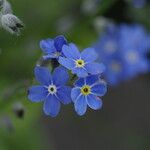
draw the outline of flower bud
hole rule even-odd
[[[1,5],[2,3],[1,8],[2,8],[1,12],[3,15],[6,14],[12,14],[13,13],[10,3],[6,0],[0,0]]]
[[[19,18],[12,14],[5,14],[7,15],[2,15],[1,18],[1,24],[4,29],[9,32],[13,34],[20,35],[20,31],[24,26],[22,22]]]

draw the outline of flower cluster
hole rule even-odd
[[[97,43],[93,46],[97,51],[99,54],[99,60],[103,62],[106,66],[106,70],[104,74],[110,85],[115,85],[124,80],[131,79],[131,78],[136,76],[141,73],[145,73],[149,71],[149,61],[147,55],[150,48],[150,37],[145,31],[143,27],[139,25],[130,25],[122,24],[118,26],[114,25],[113,25],[106,29],[106,30]]]
[[[43,61],[48,61],[50,62],[55,61],[59,64],[58,68],[52,65],[52,71],[49,70],[48,67],[37,65],[34,70],[35,78],[41,84],[39,85],[30,87],[28,93],[28,99],[34,102],[39,102],[43,101],[44,103],[43,109],[46,115],[49,115],[53,117],[57,116],[60,110],[60,103],[67,104],[73,102],[74,104],[75,110],[79,116],[84,115],[86,111],[88,106],[96,111],[102,107],[102,102],[101,97],[105,95],[107,88],[106,83],[102,80],[101,75],[105,70],[105,66],[101,63],[96,63],[97,55],[93,48],[87,48],[80,52],[76,46],[76,45],[72,43],[68,43],[64,36],[60,35],[53,39],[48,39],[40,41],[40,46],[43,52],[44,52]],[[70,75],[69,77],[68,71],[70,71]]]

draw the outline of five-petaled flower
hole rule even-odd
[[[106,83],[102,80],[100,79],[99,75],[92,75],[85,78],[80,78],[74,83],[75,87],[72,89],[71,94],[72,101],[74,102],[75,110],[77,113],[77,114],[81,116],[84,115],[87,109],[87,104],[91,109],[96,110],[100,109],[102,106],[102,99],[101,101],[100,97],[104,96],[107,90],[107,88]]]
[[[62,102],[64,104],[69,104],[71,101],[71,89],[69,86],[65,86],[69,78],[68,74],[65,68],[63,67],[57,67],[54,71],[52,75],[51,74],[47,68],[43,67],[37,66],[34,71],[35,71],[35,76],[37,81],[41,83],[41,85],[35,86],[33,86],[29,88],[28,97],[32,102],[39,102],[44,101],[44,104],[43,109],[46,115],[50,115],[50,116],[54,117],[59,113],[60,107],[60,102]]]
[[[87,48],[85,49],[80,53],[78,49],[75,44],[72,43],[68,45],[64,45],[62,48],[62,51],[65,57],[59,57],[59,63],[64,66],[68,69],[72,71],[73,74],[77,74],[78,77],[85,77],[89,75],[90,74],[99,74],[103,72],[105,68],[105,67],[102,63],[98,63],[94,62],[97,58],[97,54],[95,52],[93,48]]]
[[[42,57],[46,60],[53,59],[55,58],[58,59],[60,55],[61,56],[63,55],[62,53],[62,49],[63,45],[67,45],[67,41],[64,36],[60,35],[58,36],[53,39],[49,39],[43,40],[40,42],[40,46],[43,51],[46,55]]]

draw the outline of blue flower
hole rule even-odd
[[[74,102],[75,112],[76,110],[77,114],[81,116],[84,115],[87,109],[87,107],[88,105],[91,109],[96,110],[100,109],[102,106],[102,100],[98,97],[100,97],[104,96],[107,90],[106,83],[99,78],[99,75],[92,75],[85,78],[80,78],[74,83],[75,87],[72,89],[71,94],[72,101]]]
[[[149,71],[149,62],[147,58],[147,54],[150,48],[150,37],[146,32],[142,26],[138,25],[132,25],[122,24],[118,26],[113,26],[113,28],[107,29],[106,30],[95,45],[93,46],[97,51],[99,55],[99,61],[104,63],[106,67],[106,71],[104,73],[104,77],[105,75],[106,79],[110,85],[115,85],[122,81],[124,81],[136,76],[141,73],[145,73]]]
[[[135,8],[142,8],[146,5],[146,1],[148,0],[132,0],[132,3]]]
[[[42,57],[46,60],[56,58],[56,59],[60,58],[58,57],[63,55],[62,53],[62,49],[63,45],[67,45],[67,41],[64,36],[60,35],[53,39],[49,39],[43,40],[40,42],[40,46],[43,51],[46,55]]]
[[[141,73],[145,73],[149,71],[149,66],[147,57],[147,53],[150,47],[150,39],[149,35],[147,35],[143,27],[139,25],[133,25],[131,26],[123,24],[121,25],[120,26],[119,30],[120,42],[119,40],[121,47],[120,52],[120,56],[122,60],[123,66],[124,64],[125,75],[125,79],[128,79],[133,77]]]
[[[92,48],[87,48],[85,49],[80,53],[76,45],[71,43],[67,46],[68,45],[64,45],[62,49],[63,53],[66,57],[59,57],[59,63],[68,69],[72,71],[73,74],[77,74],[78,77],[85,77],[89,75],[87,74],[98,74],[103,72],[105,68],[105,67],[102,63],[98,63],[94,62],[97,58],[97,54],[96,54],[94,49]]]
[[[62,102],[64,104],[69,104],[71,101],[71,88],[65,85],[67,82],[69,78],[68,74],[65,68],[61,67],[57,67],[54,71],[52,75],[51,74],[47,68],[36,66],[34,72],[35,72],[35,76],[37,81],[40,82],[41,85],[33,86],[29,88],[28,98],[33,102],[39,102],[43,101],[44,103],[43,109],[46,115],[50,115],[50,116],[54,117],[59,113],[60,109],[60,102]]]

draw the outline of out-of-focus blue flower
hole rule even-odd
[[[62,50],[63,54],[67,57],[59,57],[59,63],[64,66],[68,69],[72,71],[73,74],[77,74],[78,77],[85,77],[89,75],[87,74],[98,74],[103,72],[105,68],[105,67],[102,63],[98,63],[94,62],[97,58],[97,54],[96,54],[94,49],[92,48],[87,48],[85,49],[80,53],[76,45],[71,43],[71,44],[67,45],[69,46],[65,45],[63,46]]]
[[[140,73],[144,73],[149,71],[149,63],[147,57],[148,50],[150,49],[150,37],[145,31],[143,27],[139,25],[131,25],[121,24],[121,25],[109,28],[104,33],[100,38],[98,42],[93,46],[97,51],[99,54],[99,60],[103,62],[104,63],[106,67],[106,72],[105,70],[104,74],[107,79],[109,84],[114,85],[115,85],[124,80],[129,79],[139,74]]]
[[[146,4],[146,0],[132,0],[132,5],[136,8],[141,8],[145,6]]]
[[[134,25],[130,26],[123,24],[122,24],[119,29],[119,37],[121,37],[119,42],[120,42],[121,47],[120,51],[122,62],[124,63],[125,77],[130,78],[135,76],[139,74],[140,73],[145,73],[149,71],[149,66],[147,56],[147,54],[150,48],[150,36],[146,34],[146,33],[143,27],[139,25]]]
[[[37,81],[40,82],[41,85],[35,86],[33,86],[29,88],[28,97],[32,102],[39,102],[43,101],[44,103],[43,109],[46,115],[50,115],[50,116],[54,117],[59,113],[60,109],[60,102],[62,102],[64,104],[69,104],[71,101],[71,89],[69,86],[65,86],[69,78],[68,74],[65,68],[61,67],[57,67],[54,71],[52,75],[51,74],[47,68],[36,66],[34,72],[35,72],[35,76]]]
[[[45,55],[45,56],[42,57],[46,60],[54,58],[58,59],[60,55],[61,56],[63,55],[62,53],[62,49],[63,45],[67,45],[67,41],[64,36],[61,35],[57,36],[57,37],[53,39],[49,39],[43,40],[40,42],[40,46]]]
[[[102,106],[102,101],[100,97],[104,96],[107,90],[107,88],[106,83],[99,78],[99,75],[92,75],[85,78],[80,78],[74,83],[75,87],[72,89],[71,94],[72,101],[74,102],[75,112],[76,110],[77,114],[81,116],[84,115],[87,109],[87,107],[88,105],[91,109],[96,110],[100,109]]]

